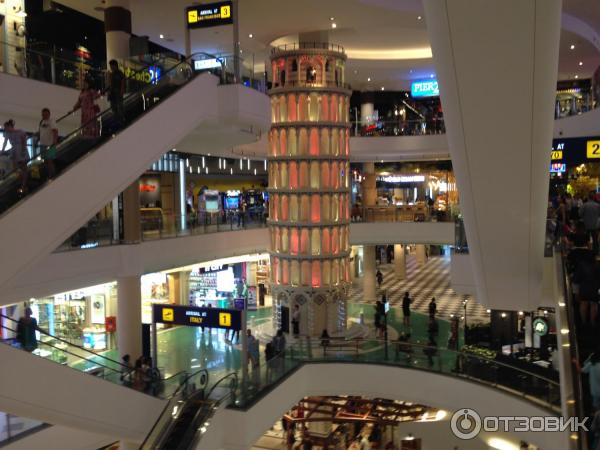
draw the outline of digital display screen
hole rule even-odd
[[[225,205],[226,209],[238,209],[239,207],[239,198],[240,197],[237,196],[233,197],[226,197],[225,201]]]
[[[430,80],[426,80],[414,82],[411,85],[411,95],[413,98],[426,97],[439,96],[439,88],[438,83],[436,79],[432,79]]]
[[[233,23],[232,12],[232,1],[224,1],[222,2],[200,5],[187,8],[186,12],[187,22],[188,29],[203,28],[231,24]]]

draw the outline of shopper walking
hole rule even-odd
[[[247,331],[247,340],[248,362],[252,365],[253,370],[259,367],[259,342],[252,334],[251,330],[249,328]]]
[[[47,178],[52,180],[55,176],[55,169],[56,147],[58,140],[58,129],[54,119],[51,118],[51,113],[49,108],[43,108],[41,114],[42,114],[42,118],[39,123],[38,130],[38,142],[40,149],[40,153],[45,165]]]
[[[590,192],[587,201],[580,207],[580,215],[581,219],[584,223],[586,231],[589,237],[591,237],[593,245],[592,250],[596,256],[598,253],[598,222],[600,218],[600,205],[595,201],[595,192]]]
[[[406,291],[402,301],[403,321],[403,323],[405,327],[410,327],[410,313],[411,315],[410,307],[412,300],[408,291]]]
[[[376,273],[376,278],[377,280],[378,286],[380,289],[383,282],[383,276],[382,272],[378,269]]]
[[[99,129],[97,116],[101,110],[95,102],[100,96],[96,90],[92,88],[90,80],[86,79],[83,82],[83,87],[80,93],[77,101],[73,107],[73,112],[81,108],[81,125],[83,138],[90,139],[96,139],[99,135]]]
[[[295,304],[297,305],[294,305],[294,309],[292,315],[292,319],[293,335],[295,338],[299,337],[300,332],[299,330],[301,314],[300,313],[299,305]]]
[[[33,317],[31,308],[27,307],[25,310],[25,316],[20,318],[17,324],[16,337],[18,343],[20,344],[21,348],[29,352],[34,351],[38,346],[36,332],[39,328],[38,327],[37,320]]]
[[[21,194],[25,194],[28,189],[28,177],[29,179],[27,164],[29,157],[26,144],[27,136],[24,130],[16,129],[14,120],[11,119],[4,123],[4,140],[2,148],[2,152],[4,152],[8,142],[11,146],[11,157],[13,168],[13,170],[19,170],[20,187],[18,191]]]
[[[429,318],[433,320],[435,320],[435,318],[437,310],[437,306],[435,297],[433,297],[430,302],[428,308],[429,314]]]
[[[113,59],[109,63],[110,70],[109,74],[107,92],[107,98],[110,103],[116,125],[116,129],[122,128],[125,124],[124,104],[125,84],[125,77],[123,73],[119,68],[117,61]]]

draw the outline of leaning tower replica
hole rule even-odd
[[[302,335],[319,336],[325,328],[330,335],[343,332],[346,328],[346,301],[350,277],[349,217],[350,181],[349,152],[349,104],[351,92],[344,83],[344,69],[346,56],[342,47],[326,43],[300,43],[273,48],[271,55],[271,62],[273,86],[269,93],[271,101],[272,123],[269,138],[269,224],[274,322],[278,328],[287,329],[296,304],[300,313],[300,331]]]

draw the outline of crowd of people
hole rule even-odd
[[[132,366],[131,361],[131,356],[127,354],[122,357],[122,371],[120,379],[124,385],[145,393],[156,395],[160,392],[162,385],[162,381],[160,373],[157,368],[153,367],[152,358],[147,356],[140,356]]]

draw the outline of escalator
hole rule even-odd
[[[39,329],[37,343],[26,351],[22,345],[22,339],[17,338],[19,322],[5,315],[0,315],[3,338],[0,347],[0,357],[3,361],[3,370],[0,376],[0,410],[52,424],[60,425],[138,442],[142,441],[161,413],[169,399],[184,386],[189,386],[189,374],[185,372],[167,376],[158,373],[153,377],[150,372],[137,371],[109,356],[97,353]],[[207,380],[207,375],[196,382],[199,390]]]
[[[212,57],[204,54],[196,54],[162,73],[157,81],[127,96],[124,101],[127,126],[120,128],[110,108],[101,112],[91,121],[67,133],[56,148],[56,178],[47,181],[39,167],[43,163],[36,158],[28,162],[29,181],[25,192],[20,191],[21,183],[18,171],[12,171],[0,180],[0,232],[6,237],[3,250],[12,258],[2,258],[0,265],[0,285],[9,280],[17,273],[54,249],[106,204],[121,192],[165,152],[205,121],[214,120],[217,115],[219,78],[209,74],[196,75],[192,68],[195,60]]]

